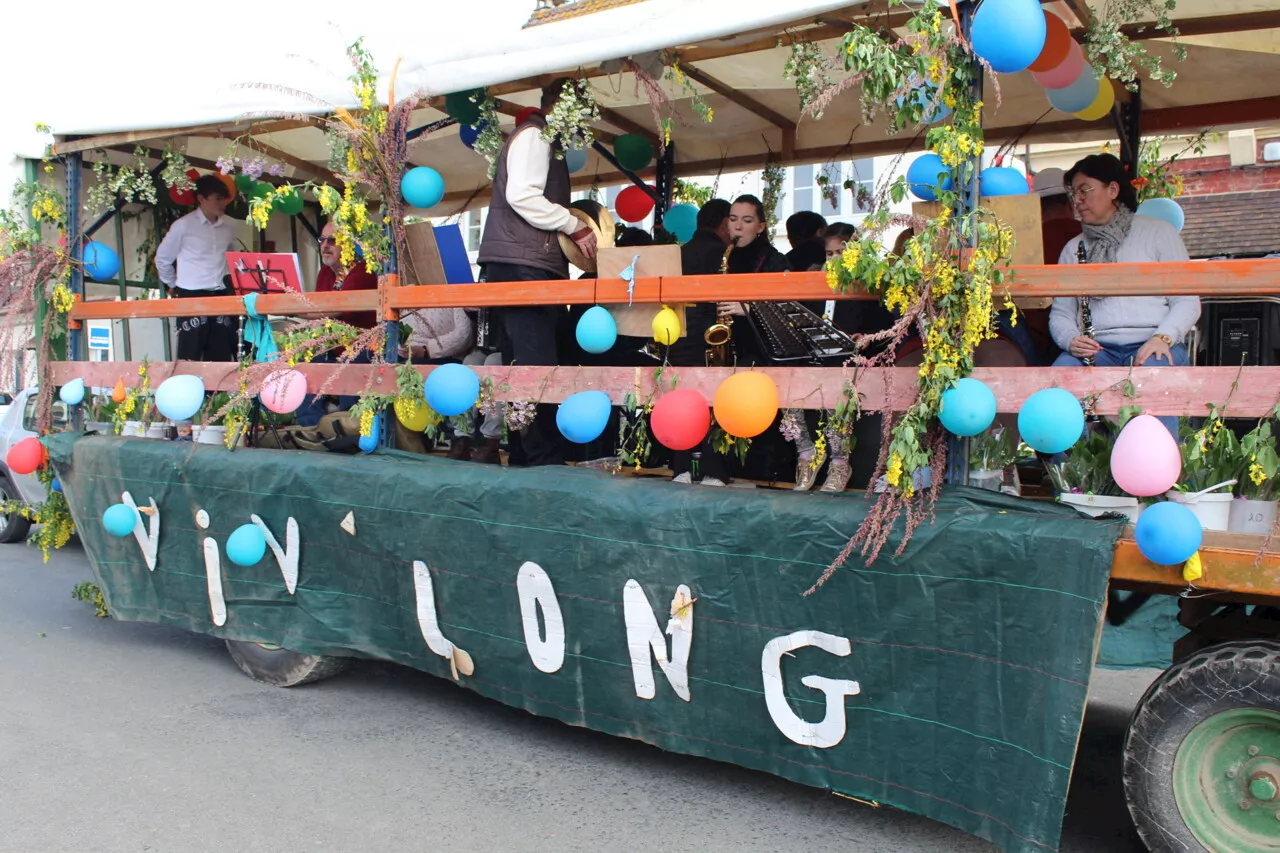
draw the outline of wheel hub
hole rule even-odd
[[[1280,853],[1280,713],[1261,709],[1237,709],[1213,715],[1194,727],[1179,747],[1173,766],[1173,789],[1179,810],[1190,832],[1212,853]]]

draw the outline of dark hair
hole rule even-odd
[[[913,228],[906,228],[899,233],[895,239],[894,245],[891,254],[897,257],[901,257],[905,252],[908,243],[915,233]]]
[[[549,113],[554,107],[561,95],[565,84],[573,82],[572,78],[565,76],[556,78],[542,88],[540,102],[540,111],[544,113]]]
[[[825,229],[827,224],[825,218],[816,212],[808,211],[800,211],[790,216],[786,221],[785,228],[789,242],[792,244],[793,248],[802,242],[813,238]]]
[[[647,246],[654,245],[654,239],[649,233],[637,227],[629,226],[620,231],[615,240],[615,247],[624,247]]]
[[[1099,181],[1105,185],[1116,183],[1119,188],[1117,203],[1122,204],[1131,211],[1136,211],[1138,206],[1136,192],[1122,163],[1117,157],[1111,154],[1102,153],[1087,156],[1079,161],[1065,173],[1065,183],[1068,188],[1072,185],[1075,177],[1081,174]]]
[[[856,233],[855,227],[849,223],[839,222],[829,224],[824,230],[822,235],[824,239],[831,239],[836,238],[847,242],[855,237]]]
[[[230,199],[231,195],[226,185],[216,176],[210,174],[199,177],[195,183],[194,192],[197,197],[206,197],[215,196]]]
[[[713,230],[719,227],[729,215],[731,206],[726,199],[715,198],[708,201],[701,207],[697,215],[697,228],[702,229],[709,229]]]
[[[750,194],[743,194],[734,199],[732,205],[743,204],[750,204],[754,206],[758,220],[766,225],[765,228],[756,239],[760,239],[771,245],[771,235],[765,210],[762,202],[757,196]]]

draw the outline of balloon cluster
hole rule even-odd
[[[1086,121],[1095,121],[1109,114],[1115,102],[1115,93],[1111,82],[1086,62],[1081,46],[1072,37],[1065,23],[1054,14],[1044,11],[1046,37],[1042,51],[1029,66],[1036,81],[1046,88],[1048,99],[1054,108]]]
[[[908,168],[907,178],[911,192],[923,201],[937,201],[939,191],[950,191],[954,185],[951,171],[938,155],[930,152],[918,156]],[[1026,177],[1019,170],[1002,166],[992,166],[981,171],[979,178],[981,197],[988,197],[1027,194],[1029,189]]]

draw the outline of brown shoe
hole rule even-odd
[[[471,446],[469,437],[454,437],[450,442],[447,458],[463,461],[470,461],[472,458]]]
[[[496,438],[485,438],[482,446],[477,447],[471,457],[471,461],[486,464],[501,464],[501,461],[499,449],[500,439]]]
[[[828,468],[827,476],[823,485],[820,489],[821,492],[842,492],[846,490],[851,474],[851,467],[847,457],[833,457]]]

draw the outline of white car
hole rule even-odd
[[[36,505],[44,500],[45,488],[34,475],[19,475],[9,470],[5,462],[10,448],[24,438],[36,436],[35,427],[38,389],[30,388],[16,393],[0,420],[0,500],[17,500]],[[0,513],[0,543],[17,543],[25,540],[30,528],[30,521],[20,515]],[[54,404],[54,430],[64,429],[68,420],[68,412],[65,404],[55,399]]]

